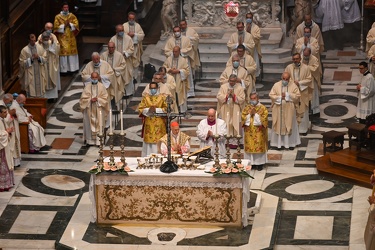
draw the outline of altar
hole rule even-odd
[[[104,172],[97,175],[92,174],[90,182],[90,196],[92,203],[92,222],[103,224],[137,223],[164,224],[185,224],[227,226],[239,227],[248,225],[247,203],[250,197],[250,178],[245,178],[235,175],[224,175],[215,177],[203,170],[182,170],[169,174],[162,173],[157,169],[137,169],[137,158],[126,158],[128,165],[135,172],[129,172],[129,176],[114,172]],[[206,164],[206,169],[209,169],[213,162]]]

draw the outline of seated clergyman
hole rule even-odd
[[[170,124],[171,130],[171,136],[170,134],[171,142],[171,153],[175,153],[179,154],[188,153],[190,152],[190,136],[189,136],[184,133],[180,131],[179,125],[177,122],[173,122]],[[163,155],[167,155],[168,154],[168,150],[167,145],[168,135],[166,134],[159,140],[160,146],[160,151]]]

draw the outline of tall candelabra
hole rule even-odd
[[[225,135],[226,141],[226,151],[227,149],[226,157],[227,155],[226,163],[229,165],[231,161],[229,160],[231,159],[230,154],[231,154],[230,151],[230,144],[229,146],[230,142],[229,144],[231,138],[233,138],[229,135]]]
[[[99,156],[97,162],[98,169],[99,168],[103,168],[103,163],[104,159],[103,154],[103,143],[104,135],[102,134],[100,134],[98,135],[100,144],[99,147],[99,152],[98,150]]]
[[[219,156],[220,155],[219,150],[219,140],[221,136],[217,134],[215,136],[214,134],[215,146],[215,151],[214,155],[215,155],[214,163],[214,167],[216,168],[220,167]]]
[[[121,152],[121,156],[120,160],[123,164],[124,168],[126,165],[125,152],[124,147],[125,149],[125,138],[126,134],[125,132],[121,132],[120,134],[121,138],[120,141],[121,139],[121,146],[120,144]]]
[[[112,166],[116,165],[115,164],[114,154],[114,150],[113,147],[114,149],[113,140],[114,134],[111,130],[109,134],[108,133],[109,138],[110,148],[109,154],[110,153],[109,161],[109,165]]]
[[[237,146],[238,144],[237,149],[237,163],[241,163],[242,162],[241,159],[241,151],[240,144],[242,136],[238,134],[238,135],[234,137],[237,139]]]

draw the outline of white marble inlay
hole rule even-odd
[[[298,195],[313,194],[323,192],[330,189],[334,186],[334,183],[324,180],[309,180],[311,181],[306,181],[294,184],[287,187],[285,191],[292,194]]]
[[[304,239],[319,240],[317,239],[324,240],[332,240],[332,235],[334,216],[297,216],[296,225],[294,235],[294,239]]]
[[[81,180],[75,177],[70,176],[66,175],[49,175],[47,176],[42,178],[41,181],[43,184],[52,188],[62,190],[76,190],[84,187],[85,183]]]
[[[55,211],[32,211],[23,210],[19,214],[12,227],[8,233],[15,234],[46,234],[47,231],[57,212]]]

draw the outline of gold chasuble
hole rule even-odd
[[[246,105],[242,112],[242,122],[244,129],[244,149],[246,153],[263,153],[267,152],[268,136],[268,110],[264,105],[260,104],[256,105],[255,107],[249,104],[250,105]],[[251,113],[250,112],[252,108],[255,108],[256,112],[259,116],[262,126],[254,126],[254,116],[250,116],[250,125],[246,126],[244,125],[247,119],[247,115]]]
[[[79,31],[79,24],[78,20],[74,14],[70,13],[68,15],[64,15],[60,13],[61,14],[59,14],[55,16],[54,25],[54,31],[60,43],[60,56],[67,56],[74,55],[78,54],[76,40],[75,36]],[[67,20],[74,25],[76,30],[72,31],[70,25],[65,25],[64,28],[64,33],[60,33],[56,32],[60,27],[60,26],[65,24]]]
[[[143,119],[142,136],[145,143],[149,143],[156,144],[162,136],[166,134],[166,122],[164,118],[160,117],[145,117],[142,113],[145,108],[149,108],[153,106],[156,108],[161,108],[165,113],[167,109],[166,96],[164,95],[159,95],[151,96],[153,95],[148,95],[143,97],[141,102],[138,107],[139,115]]]

